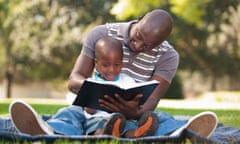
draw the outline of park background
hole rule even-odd
[[[81,50],[83,40],[91,28],[97,25],[109,22],[124,21],[135,19],[147,12],[153,9],[160,8],[168,11],[173,16],[174,22],[174,28],[168,40],[180,54],[180,62],[178,71],[165,98],[170,99],[179,99],[176,104],[183,100],[189,99],[194,107],[194,102],[200,99],[206,99],[200,103],[214,106],[213,102],[227,102],[230,106],[239,104],[240,100],[240,1],[236,0],[198,0],[194,1],[190,0],[123,0],[10,0],[0,0],[0,99],[17,98],[47,99],[46,103],[52,99],[64,100],[68,91],[67,86],[67,80],[75,61]],[[187,106],[183,103],[182,107]],[[219,105],[224,107],[227,105]]]

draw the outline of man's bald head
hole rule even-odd
[[[152,36],[159,37],[161,37],[161,41],[165,40],[170,34],[172,30],[173,25],[173,21],[171,15],[167,12],[163,10],[159,9],[155,10],[154,10],[146,14],[139,22],[139,24],[143,26],[145,32],[148,32],[152,34]]]
[[[173,25],[173,21],[171,15],[167,12],[163,10],[158,9],[150,12],[140,19],[139,19],[137,23],[133,23],[130,28],[129,35],[128,45],[131,51],[134,52],[148,51],[161,44],[170,34],[172,30]]]

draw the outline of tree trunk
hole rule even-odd
[[[213,74],[209,77],[211,77],[211,91],[216,91],[217,89],[216,85],[217,83],[216,84],[217,79],[216,78]]]
[[[5,74],[6,86],[6,98],[10,98],[12,97],[11,93],[12,85],[13,77],[15,69],[15,65],[13,60],[12,58],[11,49],[12,49],[11,47],[12,45],[10,41],[8,40],[5,41],[6,51],[6,70]]]
[[[6,98],[11,98],[12,94],[11,93],[12,85],[13,73],[13,69],[9,67],[8,69],[7,67],[6,76]]]

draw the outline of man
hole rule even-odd
[[[109,36],[117,37],[124,41],[124,59],[123,72],[131,76],[137,81],[147,81],[151,79],[154,79],[160,82],[160,84],[148,99],[144,105],[138,107],[138,103],[141,96],[139,95],[132,101],[124,101],[120,96],[116,96],[118,100],[117,102],[109,97],[106,97],[111,101],[100,101],[103,107],[116,112],[120,112],[130,118],[135,118],[141,116],[144,111],[153,110],[155,109],[161,97],[163,97],[169,86],[176,72],[179,61],[179,55],[165,40],[171,32],[173,23],[170,15],[166,12],[162,10],[153,10],[145,16],[137,21],[133,21],[125,23],[119,23],[103,25],[97,27],[90,32],[83,46],[82,51],[77,60],[69,79],[69,88],[72,92],[77,93],[81,87],[84,80],[91,75],[94,67],[94,45],[99,38]]]
[[[132,21],[123,23],[112,23],[95,27],[89,34],[84,43],[81,54],[79,56],[75,64],[69,79],[69,88],[73,93],[77,93],[81,87],[84,80],[92,74],[94,66],[94,46],[97,40],[103,37],[108,36],[114,37],[122,40],[124,44],[123,48],[124,56],[122,72],[127,74],[133,78],[138,82],[145,81],[152,79],[159,81],[160,84],[154,91],[143,105],[139,105],[139,101],[142,95],[137,95],[134,100],[128,101],[122,99],[120,95],[116,94],[114,99],[106,95],[104,99],[99,100],[101,106],[106,109],[116,112],[121,113],[129,119],[139,118],[145,111],[153,111],[157,106],[160,100],[165,94],[176,72],[179,62],[179,55],[174,49],[166,40],[170,34],[172,29],[173,23],[172,17],[164,10],[157,9],[150,12],[136,21]],[[167,114],[162,112],[158,112],[159,122],[160,124],[155,135],[164,135],[169,134],[178,128],[184,125],[185,122],[175,120]],[[213,121],[209,123],[205,120],[205,124],[209,124],[211,130],[202,134],[208,137],[216,125],[216,118],[214,114],[205,114],[196,117],[201,120],[201,117],[208,117]],[[125,132],[125,136],[132,135],[132,133]],[[199,131],[195,127],[194,131]]]

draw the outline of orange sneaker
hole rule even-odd
[[[126,119],[122,114],[118,113],[115,114],[105,123],[103,133],[108,135],[117,136],[115,137],[120,137],[121,134],[125,127],[126,123]]]
[[[158,122],[158,117],[153,112],[149,111],[150,112],[145,112],[141,117],[138,122],[138,128],[135,132],[134,136],[136,137],[140,137],[153,136],[155,133],[158,127],[159,121]]]

